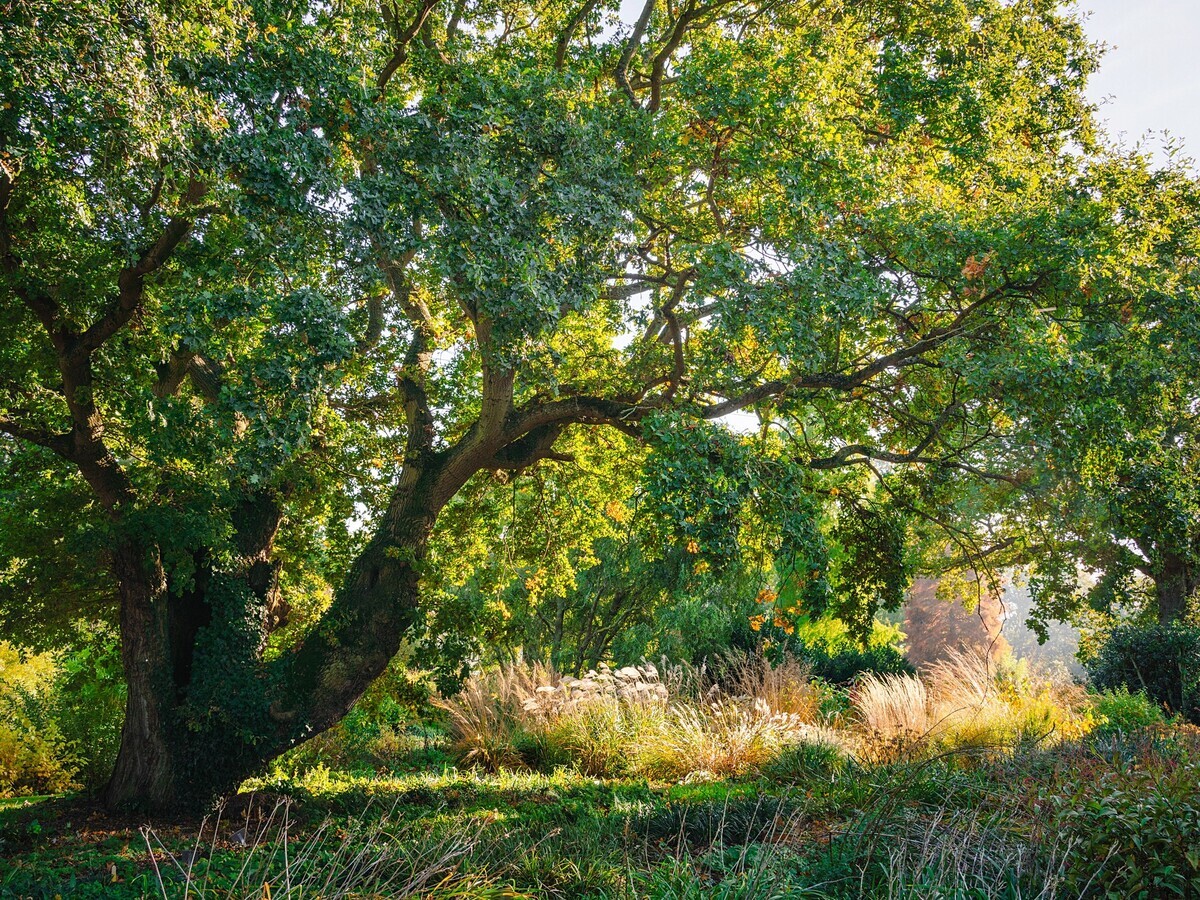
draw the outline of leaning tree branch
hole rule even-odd
[[[123,269],[118,276],[118,292],[106,312],[80,335],[70,343],[69,352],[79,358],[88,356],[131,320],[143,303],[145,278],[160,268],[186,239],[192,228],[196,212],[189,209],[186,214],[172,216],[162,232],[152,245],[142,252],[136,263]],[[195,178],[191,179],[182,199],[183,208],[193,207],[207,194],[207,186]]]
[[[882,462],[899,465],[917,464],[959,470],[985,480],[1006,483],[1024,492],[1033,490],[1018,472],[1016,475],[984,469],[949,458],[923,455],[919,450],[903,452],[888,451],[862,444],[845,445],[831,456],[810,459],[805,464],[808,468],[818,470],[829,470],[848,465],[868,465],[874,462]]]
[[[409,46],[421,29],[430,13],[437,5],[440,0],[422,0],[412,21],[405,27],[395,32],[395,45],[391,56],[377,78],[376,87],[378,94],[382,97],[391,79],[407,59]],[[391,0],[384,0],[382,10],[385,21],[395,30],[396,23]]]
[[[158,379],[152,387],[152,392],[158,397],[163,398],[177,394],[185,378],[190,378],[193,387],[198,395],[209,403],[216,402],[219,398],[224,376],[224,367],[218,362],[185,346],[181,346],[171,353],[166,362],[156,365]]]
[[[752,388],[737,396],[704,408],[702,414],[705,419],[716,419],[741,410],[756,403],[797,390],[851,390],[864,384],[886,371],[919,362],[922,356],[953,338],[965,333],[964,328],[950,327],[931,336],[879,358],[855,371],[847,373],[837,372],[812,373],[799,375],[789,379],[775,379]]]
[[[432,361],[432,346],[428,335],[423,330],[417,329],[408,348],[398,385],[404,398],[404,410],[408,433],[406,452],[406,462],[415,463],[431,451],[436,431],[435,424],[425,385],[427,373]]]
[[[532,402],[508,413],[498,428],[482,423],[482,415],[452,447],[433,455],[437,470],[436,484],[432,492],[435,504],[448,501],[474,473],[486,468],[520,468],[539,458],[550,458],[554,442],[569,425],[608,425],[638,438],[642,436],[637,424],[649,409],[610,399],[585,396],[576,396],[548,402]]]
[[[509,442],[514,441],[528,433],[546,425],[563,424],[607,425],[615,428],[631,436],[640,437],[639,421],[650,411],[648,407],[633,405],[619,400],[588,396],[576,396],[558,400],[527,405],[516,410],[506,433]]]
[[[568,22],[560,35],[556,45],[555,54],[555,67],[561,70],[564,66],[568,50],[575,33],[586,20],[598,4],[600,0],[586,0]]]
[[[831,372],[800,374],[788,379],[776,379],[749,389],[739,395],[705,407],[702,414],[707,419],[720,418],[772,397],[779,396],[795,390],[851,390],[861,386],[886,371],[921,362],[925,355],[952,340],[970,334],[967,324],[975,312],[995,299],[1012,291],[1024,290],[1028,287],[1006,283],[979,297],[957,313],[953,321],[941,328],[931,330],[915,342],[876,359],[850,372]]]
[[[393,258],[384,250],[381,239],[372,238],[378,258],[378,267],[383,274],[393,299],[416,330],[424,332],[427,340],[431,340],[434,332],[434,324],[432,315],[426,304],[418,298],[414,299],[413,287],[407,276],[407,270],[417,253],[416,247],[407,251],[398,258]],[[384,325],[384,313],[383,298],[376,295],[366,298],[368,321],[364,336],[357,342],[357,351],[362,354],[375,347],[381,339]]]
[[[34,444],[50,450],[60,457],[69,461],[73,461],[73,442],[71,433],[59,433],[53,432],[48,429],[25,425],[8,417],[0,417],[0,432],[22,441]]]
[[[669,36],[663,47],[653,59],[649,84],[650,88],[649,111],[656,112],[660,107],[664,73],[667,63],[680,44],[689,26],[698,16],[694,0],[686,0],[684,7],[674,22]]]
[[[734,0],[722,0],[703,6],[697,6],[695,0],[686,0],[685,5],[672,24],[670,32],[664,45],[651,61],[651,73],[648,80],[650,95],[647,107],[649,111],[654,112],[660,108],[663,86],[671,80],[664,77],[666,67],[677,50],[689,29],[696,23],[708,16],[715,14],[723,7],[730,5]]]
[[[615,72],[615,79],[618,85],[636,106],[637,98],[629,80],[628,71],[630,63],[640,44],[658,0],[646,0],[643,9],[636,22],[619,60]]]
[[[496,452],[489,464],[490,468],[519,471],[543,459],[556,459],[562,461],[573,461],[573,457],[566,454],[554,453],[553,447],[565,428],[565,423],[556,423],[534,429]]]
[[[661,399],[661,403],[668,403],[674,398],[686,376],[686,362],[683,335],[675,310],[686,292],[689,281],[689,275],[680,275],[667,302],[663,304],[660,314],[666,324],[666,332],[671,341],[673,360],[671,373],[667,381],[667,389]]]

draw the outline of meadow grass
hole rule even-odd
[[[865,897],[1054,898],[1104,896],[1099,886],[1127,897],[1183,895],[1200,887],[1200,860],[1189,859],[1200,838],[1200,739],[1187,731],[1150,731],[1102,740],[1066,741],[964,766],[954,755],[871,765],[838,755],[784,756],[768,774],[690,783],[586,776],[566,768],[554,772],[458,770],[372,776],[317,769],[255,783],[257,800],[198,821],[139,823],[87,818],[95,812],[66,801],[48,801],[1,815],[0,895],[39,897],[382,897],[489,898]],[[1138,818],[1148,810],[1159,816],[1150,827]]]
[[[115,820],[80,799],[50,799],[0,811],[0,897],[294,898],[702,898],[1032,898],[1200,896],[1200,737],[1187,727],[1161,724],[1125,695],[1097,701],[1076,690],[962,656],[918,679],[864,679],[837,703],[801,670],[742,660],[716,674],[642,667],[573,680],[534,668],[481,675],[465,698],[446,701],[446,729],[438,739],[427,729],[387,737],[392,759],[373,751],[361,765],[328,765],[301,753],[285,759],[210,817],[180,821]],[[1113,728],[1099,708],[1131,724]]]

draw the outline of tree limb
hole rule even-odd
[[[629,65],[641,41],[655,8],[657,0],[647,0],[621,55],[615,73],[615,79],[618,85],[636,106],[637,97],[629,81],[628,72]]]
[[[5,433],[14,438],[43,447],[50,450],[64,459],[72,461],[73,440],[70,433],[56,433],[46,429],[23,425],[7,417],[0,417],[0,433]]]
[[[740,395],[704,408],[702,414],[705,419],[720,418],[771,397],[779,396],[793,390],[815,390],[826,389],[849,390],[862,385],[885,371],[919,361],[921,356],[964,332],[959,328],[948,328],[909,346],[895,351],[849,373],[830,372],[799,375],[789,379],[778,379],[770,381],[748,390]]]
[[[394,34],[396,43],[391,56],[376,79],[376,88],[381,98],[391,79],[407,59],[409,46],[424,24],[429,14],[436,6],[439,0],[421,0],[421,3],[412,21],[404,28]],[[395,25],[394,14],[390,11],[391,0],[383,0],[382,9],[385,21],[391,26]]]
[[[664,73],[667,62],[680,44],[690,23],[697,17],[695,0],[686,0],[684,7],[674,22],[669,36],[665,44],[652,61],[651,74],[649,82],[650,90],[650,97],[647,108],[652,112],[658,111],[660,105]]]
[[[555,67],[561,70],[564,66],[568,50],[575,33],[599,3],[599,0],[586,0],[564,28],[557,42],[555,52]]]
[[[69,344],[69,353],[81,357],[89,355],[123,327],[135,314],[143,302],[145,277],[160,268],[187,237],[193,225],[194,213],[172,216],[163,231],[155,242],[143,252],[136,263],[122,270],[118,277],[118,294],[104,314]],[[193,206],[206,196],[207,186],[192,178],[181,201],[185,207]]]
[[[925,354],[958,337],[968,334],[966,323],[977,310],[995,298],[1013,289],[1024,289],[1019,286],[1005,284],[980,297],[959,312],[951,323],[941,328],[931,330],[913,344],[903,347],[863,365],[855,371],[801,374],[788,379],[776,379],[747,390],[739,395],[704,408],[702,415],[708,419],[720,418],[771,397],[778,396],[793,390],[813,390],[826,389],[849,390],[860,386],[888,370],[919,362]]]

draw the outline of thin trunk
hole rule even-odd
[[[631,605],[622,610],[623,603],[629,597],[624,590],[618,590],[613,596],[606,619],[599,629],[595,644],[592,649],[589,661],[590,668],[596,668],[604,655],[609,651],[613,642],[630,617],[634,607]]]
[[[562,644],[566,609],[566,601],[564,596],[558,595],[556,599],[555,616],[551,640],[550,665],[555,670],[560,672],[561,656],[561,648]]]

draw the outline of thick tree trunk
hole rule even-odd
[[[122,583],[122,640],[129,687],[128,717],[114,775],[104,797],[108,805],[163,809],[201,807],[237,786],[287,749],[337,724],[394,657],[417,612],[421,568],[437,514],[475,472],[487,465],[521,467],[547,454],[562,427],[547,427],[509,442],[503,429],[503,410],[495,413],[489,430],[486,417],[451,451],[432,451],[433,427],[419,409],[411,414],[410,457],[372,539],[355,562],[330,607],[297,649],[268,664],[262,660],[277,575],[270,550],[283,513],[277,499],[263,492],[231,511],[236,559],[231,571],[203,571],[185,591],[169,592],[160,564],[147,565],[148,554],[132,549],[118,558],[117,573]],[[421,391],[417,391],[410,406],[422,407]],[[200,550],[196,559],[220,558]]]
[[[109,808],[169,809],[201,804],[235,787],[262,758],[266,747],[281,740],[280,728],[270,722],[261,655],[270,626],[280,618],[276,601],[276,569],[269,558],[283,510],[275,498],[266,492],[249,496],[233,511],[234,545],[237,555],[232,571],[215,571],[211,562],[213,554],[203,548],[192,552],[195,568],[186,584],[172,586],[159,560],[157,548],[130,542],[113,553],[113,570],[120,587],[122,652],[128,691],[124,726],[116,763],[102,799]]]
[[[1180,554],[1171,553],[1163,555],[1162,565],[1156,574],[1155,583],[1159,622],[1165,624],[1180,620],[1185,612],[1188,599],[1197,587],[1195,574],[1191,570],[1186,559]]]
[[[230,623],[264,617],[262,599],[251,590],[246,580],[207,570],[198,571],[193,584],[183,591],[172,592],[159,564],[148,560],[145,551],[129,550],[114,560],[122,591],[121,623],[122,649],[127,685],[126,717],[115,767],[102,799],[109,808],[160,811],[203,805],[219,794],[235,789],[261,755],[255,743],[276,731],[268,723],[259,658],[264,628],[230,629]]]
[[[418,606],[420,568],[438,511],[444,503],[435,489],[435,473],[415,473],[411,482],[400,486],[374,537],[356,560],[329,610],[294,655],[283,661],[272,714],[277,720],[295,722],[294,739],[306,739],[338,723],[354,702],[384,670],[398,650],[404,635],[415,619]]]
[[[392,504],[377,534],[359,557],[326,615],[296,651],[268,665],[262,658],[266,635],[276,616],[276,572],[268,557],[280,516],[279,507],[241,506],[233,514],[238,562],[233,571],[214,571],[201,564],[187,590],[171,591],[161,567],[144,548],[130,547],[115,555],[114,566],[122,591],[121,627],[128,692],[126,719],[116,765],[103,799],[109,808],[134,808],[159,811],[202,808],[231,791],[285,750],[335,725],[394,657],[418,607],[419,568],[436,514],[429,480],[419,477]]]
[[[127,685],[126,714],[115,768],[103,796],[106,805],[115,808],[169,801],[174,789],[175,767],[169,726],[173,707],[169,630],[165,605],[166,581],[160,564],[147,553],[147,548],[128,542],[114,553],[113,565],[121,593],[120,623],[123,661]]]

